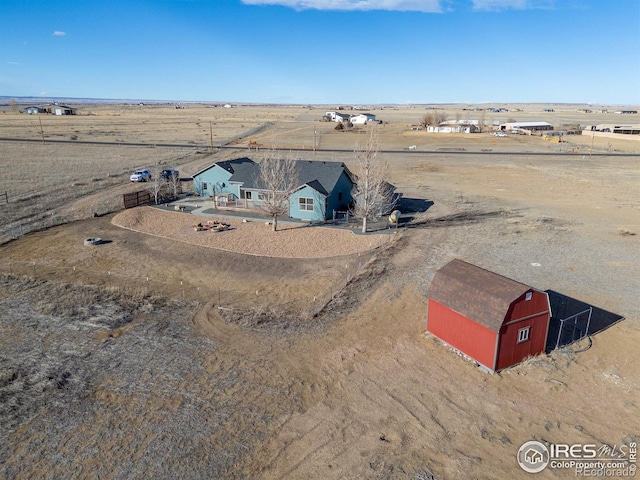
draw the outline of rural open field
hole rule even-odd
[[[188,230],[201,217],[146,206],[122,212],[122,194],[141,189],[127,179],[134,168],[176,167],[184,178],[215,161],[242,156],[257,158],[271,147],[303,158],[354,163],[353,149],[366,133],[360,129],[340,133],[320,118],[331,106],[242,106],[228,108],[187,104],[180,110],[171,105],[81,105],[75,117],[33,116],[0,112],[0,393],[0,478],[106,478],[399,479],[526,478],[515,459],[519,447],[528,440],[620,446],[640,441],[640,376],[636,352],[640,334],[640,141],[574,136],[555,144],[535,136],[478,134],[429,134],[411,129],[432,106],[371,108],[379,120],[380,155],[390,163],[390,180],[403,195],[403,226],[358,237],[351,230],[308,227],[272,233],[264,222],[234,223],[225,240],[206,242]],[[495,374],[487,374],[425,334],[426,293],[436,270],[456,257],[543,290],[553,290],[624,318],[588,339]],[[503,122],[545,120],[555,126],[621,122],[613,106],[591,107],[576,105],[522,105],[501,113],[472,111],[465,105],[438,105],[451,117]],[[546,469],[535,478],[570,478],[574,471]],[[84,246],[87,236],[105,239],[102,245]],[[297,242],[318,245],[312,249],[295,247]],[[624,122],[639,123],[638,115],[628,115]]]

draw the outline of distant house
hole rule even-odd
[[[619,110],[614,112],[614,113],[619,114],[636,114],[639,112],[636,110]]]
[[[541,131],[553,130],[553,126],[546,122],[508,122],[500,125],[500,129],[503,130],[510,131],[514,130],[516,131],[521,130],[530,133]]]
[[[428,292],[427,331],[490,371],[495,372],[514,365],[529,357],[545,352],[551,314],[548,295],[544,292],[455,258],[436,272]]]
[[[477,120],[453,120],[443,122],[436,126],[432,125],[427,126],[427,132],[432,133],[476,133],[480,131]]]
[[[24,109],[24,113],[31,115],[36,114],[41,114],[45,113],[45,109],[41,107],[37,106],[29,106]]]
[[[290,198],[289,217],[298,219],[312,221],[322,221],[332,218],[334,211],[346,210],[352,201],[352,192],[356,178],[342,162],[332,162],[297,160],[296,165],[299,185]],[[260,165],[249,158],[245,157],[215,163],[193,175],[195,193],[200,196],[213,198],[217,206],[237,208],[258,209],[265,191],[260,184]]]

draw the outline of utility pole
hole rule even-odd
[[[42,140],[43,145],[46,145],[43,131],[42,120],[41,122],[41,118],[39,115],[38,119],[39,117],[40,128]]]
[[[212,130],[212,122],[208,122],[210,123],[210,153],[213,153],[213,147]]]

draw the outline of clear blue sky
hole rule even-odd
[[[640,105],[640,0],[152,0],[2,0],[0,7],[0,95],[199,101],[352,104],[480,102],[563,102]]]

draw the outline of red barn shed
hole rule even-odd
[[[539,354],[545,351],[550,318],[550,307],[548,297],[546,293],[458,259],[450,262],[436,272],[428,293],[427,331],[476,361],[490,371],[494,372],[515,365],[527,357]]]

